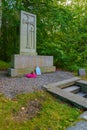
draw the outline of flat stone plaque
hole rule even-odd
[[[85,69],[79,69],[78,74],[80,76],[85,76],[86,74],[86,73]]]

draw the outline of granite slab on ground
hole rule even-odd
[[[87,130],[87,121],[81,121],[79,122],[74,126],[68,128],[65,130]]]
[[[80,121],[76,123],[72,126],[67,128],[66,130],[87,130],[87,111],[86,111],[78,117]]]
[[[36,78],[32,79],[34,78],[31,79],[30,77],[30,79],[25,77],[26,76],[22,77],[12,78],[7,76],[7,72],[5,71],[1,71],[0,74],[0,92],[4,94],[5,94],[5,96],[9,98],[13,98],[16,95],[20,93],[24,93],[31,92],[35,91],[39,89],[43,89],[42,88],[43,85],[47,85],[47,84],[55,82],[62,81],[65,79],[69,79],[75,76],[72,75],[72,73],[64,71],[57,71],[52,73],[48,73],[42,74]]]

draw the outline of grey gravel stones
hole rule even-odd
[[[31,78],[22,77],[12,78],[7,76],[6,73],[6,72],[1,73],[0,71],[0,92],[4,94],[5,94],[5,96],[9,98],[13,98],[16,95],[22,93],[32,92],[38,90],[38,89],[42,89],[42,86],[50,83],[61,81],[65,79],[68,79],[74,77],[71,73],[64,71],[66,72],[62,71],[57,71],[53,73],[40,74],[42,75],[38,76],[36,77],[38,78],[33,78],[35,79]]]

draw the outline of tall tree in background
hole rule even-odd
[[[2,34],[0,42],[0,58],[6,61],[10,61],[11,54],[18,53],[19,46],[20,26],[20,11],[23,10],[33,13],[37,15],[37,50],[38,54],[43,55],[53,55],[54,57],[54,62],[56,66],[61,67],[68,69],[76,69],[80,66],[82,66],[86,65],[87,44],[87,17],[86,19],[87,13],[87,7],[86,2],[87,0],[77,0],[79,1],[74,0],[70,1],[71,0],[60,0],[62,1],[54,0],[19,0],[3,0],[3,6],[2,29]]]
[[[2,32],[0,44],[1,46],[0,50],[1,54],[0,55],[1,59],[6,60],[4,61],[9,61],[12,54],[16,53],[18,52],[19,40],[19,26],[20,28],[19,21],[19,13],[17,9],[16,11],[15,4],[15,0],[14,2],[10,0],[3,0],[2,7],[3,12],[2,13]]]

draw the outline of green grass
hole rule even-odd
[[[1,93],[0,98],[0,130],[63,130],[74,122],[81,113],[81,111],[79,109],[71,107],[67,104],[64,103],[59,100],[54,98],[49,94],[45,92],[41,91],[42,92],[36,92],[29,94],[25,94],[19,95],[14,99],[13,100],[5,98]],[[42,107],[38,114],[30,120],[24,120],[26,119],[18,120],[14,120],[14,117],[17,116],[18,112],[21,111],[21,108],[26,108],[27,104],[29,100],[40,100],[40,105],[41,103]]]
[[[0,70],[5,70],[9,68],[10,67],[10,63],[8,63],[4,61],[1,61],[0,59]]]

